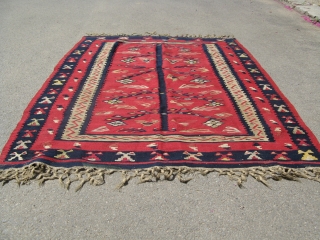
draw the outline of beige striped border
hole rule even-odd
[[[152,141],[173,142],[177,141],[188,142],[206,142],[210,143],[215,142],[226,142],[235,141],[239,142],[244,141],[269,141],[261,123],[258,118],[254,107],[250,102],[232,72],[217,48],[214,44],[206,44],[207,47],[212,60],[217,67],[220,75],[235,101],[239,110],[243,115],[248,125],[254,134],[253,136],[225,136],[217,135],[195,136],[188,136],[176,134],[170,135],[164,135],[160,134],[139,136],[137,135],[91,135],[80,135],[81,126],[87,116],[86,113],[92,103],[93,98],[97,89],[98,83],[101,79],[102,74],[110,53],[111,48],[113,47],[114,43],[108,42],[101,50],[97,58],[78,98],[72,111],[62,137],[62,140],[70,140],[79,141],[83,140],[112,142],[114,141],[121,142]]]

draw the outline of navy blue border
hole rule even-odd
[[[24,156],[27,159],[34,159],[27,164],[34,162],[43,162],[53,166],[62,166],[66,167],[77,166],[96,166],[110,168],[132,169],[137,168],[142,168],[156,166],[179,166],[202,167],[231,168],[257,166],[271,166],[276,165],[287,166],[293,168],[298,168],[318,165],[308,161],[301,165],[301,154],[296,150],[292,150],[288,147],[286,151],[283,147],[280,151],[274,150],[259,150],[252,148],[247,151],[258,151],[262,160],[252,160],[252,164],[248,163],[243,164],[242,161],[248,161],[245,151],[235,151],[229,150],[219,151],[220,154],[227,154],[231,151],[234,164],[216,164],[217,161],[221,162],[215,152],[202,153],[201,159],[206,162],[211,162],[208,164],[194,162],[182,162],[185,156],[183,151],[176,151],[168,152],[168,157],[169,161],[154,162],[150,162],[151,154],[152,150],[147,152],[136,152],[135,161],[143,163],[140,165],[124,165],[113,162],[119,157],[116,152],[104,151],[100,157],[102,162],[112,162],[112,165],[99,165],[99,161],[93,164],[77,162],[71,162],[64,158],[62,162],[55,162],[49,161],[41,156],[35,157],[35,151],[28,150],[28,154]],[[14,149],[15,145],[15,141],[22,140],[34,140],[44,123],[36,127],[27,125],[33,117],[45,117],[42,115],[34,115],[34,112],[37,107],[44,107],[38,104],[42,97],[47,95],[49,89],[46,89],[37,101],[30,112],[29,116],[14,142],[11,146],[6,159],[10,158],[10,154],[14,152],[22,153],[25,149]],[[312,143],[308,135],[292,134],[289,130],[289,134],[299,149],[303,151],[312,150],[315,157],[320,157],[319,152]],[[52,86],[52,82],[62,73],[70,73],[77,67],[77,62],[73,63],[67,63],[67,58],[78,56],[80,60],[81,55],[73,55],[76,53],[72,53],[66,57],[58,72],[50,79],[51,85],[49,83],[48,87],[53,88],[59,92],[64,86]],[[70,159],[83,159],[87,156],[89,151],[85,151],[75,147],[72,152],[68,153]],[[287,153],[287,157],[291,159],[290,162],[300,162],[296,165],[287,164],[285,161],[278,161],[274,160],[274,154],[281,154],[282,150]],[[286,123],[281,117],[286,116],[292,117],[295,122],[295,118],[292,112],[285,113],[277,112],[275,106],[273,109],[284,126],[288,127],[297,125],[295,124]],[[88,37],[82,42],[81,42],[76,50],[84,51],[88,46],[80,47],[84,44],[91,45],[85,41],[89,40],[95,40],[99,37]],[[60,153],[55,149],[44,150],[45,157],[52,158]],[[269,99],[271,106],[275,103],[280,104],[286,104],[281,98],[276,90],[269,91],[277,95],[280,99],[276,101]],[[26,139],[23,136],[25,130],[37,130],[34,137]],[[15,165],[1,165],[1,168],[21,167],[26,164],[17,164]],[[249,66],[243,65],[248,71],[253,78],[259,75],[265,77],[263,73],[258,74],[249,72]],[[239,49],[234,48],[234,52],[238,55],[242,53],[246,53],[242,47],[238,47]],[[247,59],[252,61],[254,67],[261,71],[260,67],[255,65],[256,62],[249,55]],[[299,138],[306,139],[307,146],[299,145]],[[70,70],[61,69],[66,63],[74,68]],[[259,164],[260,161],[272,161],[273,159],[274,163],[266,164]],[[173,37],[151,37],[155,39],[169,39]],[[204,39],[205,42],[216,41],[217,37],[210,39]],[[180,40],[190,40],[198,38],[178,38]],[[112,37],[107,37],[107,39],[118,39],[119,35]],[[144,38],[141,36],[136,36],[129,39],[139,39]],[[55,106],[54,102],[50,105],[46,105],[49,109]],[[234,39],[224,39],[224,41],[231,43]],[[20,161],[16,159],[11,162],[20,163]],[[61,78],[68,82],[69,77]],[[305,132],[304,128],[299,125],[298,126]],[[224,55],[220,48],[221,55]],[[265,83],[269,84],[266,78]],[[159,150],[153,150],[161,153]],[[258,87],[263,90],[261,86]]]
[[[245,92],[246,96],[250,99],[250,102],[255,102],[247,88],[243,83],[243,82],[238,80],[242,78],[240,78],[239,75],[240,74],[236,72],[231,64],[227,59],[228,59],[226,55],[223,51],[220,46],[217,45],[217,49],[218,49],[220,53],[226,61],[225,61],[232,73],[236,78],[238,82],[241,87],[241,89]],[[256,111],[257,116],[259,120],[263,125],[265,132],[267,135],[269,140],[267,141],[269,142],[273,142],[275,141],[270,128],[269,127],[269,126],[261,116],[262,116],[258,109],[254,104],[254,108]],[[247,68],[244,64],[245,69],[247,69]],[[253,77],[252,77],[253,79],[255,78]],[[241,113],[240,116],[242,116]],[[237,55],[236,52],[235,54]],[[262,92],[264,92],[263,90]]]
[[[77,90],[74,94],[70,103],[65,111],[64,116],[70,116],[70,114],[74,105],[77,100],[77,97],[82,90],[86,80],[90,73],[90,70],[95,62],[100,52],[104,45],[105,44],[101,44],[101,45],[93,57],[90,63],[86,69],[86,73],[83,77],[80,82],[80,84]],[[61,127],[59,129],[58,133],[56,134],[54,139],[57,140],[62,140],[61,138],[64,130],[69,120],[69,118],[64,117],[61,123]]]
[[[118,170],[125,169],[129,170],[132,169],[138,169],[156,167],[168,167],[166,166],[177,167],[184,166],[192,168],[192,167],[205,168],[240,168],[255,167],[259,166],[268,167],[281,165],[282,167],[295,168],[302,168],[309,167],[312,166],[307,162],[304,164],[286,164],[284,160],[282,163],[276,161],[273,163],[265,164],[261,165],[257,160],[252,163],[248,163],[244,164],[240,162],[233,164],[206,164],[194,162],[186,163],[172,162],[162,161],[145,163],[147,164],[131,165],[119,164],[115,163],[111,165],[105,164],[99,164],[99,162],[92,163],[84,162],[67,162],[69,161],[61,162],[53,162],[42,158],[38,158],[38,159],[27,164],[27,165],[32,164],[38,162],[44,163],[50,166],[55,167],[63,167],[67,168],[74,167],[91,167],[95,168],[116,169],[120,169]],[[26,164],[17,164],[13,165],[2,165],[0,169],[18,168],[26,166]],[[313,166],[319,166],[317,165],[311,165]]]

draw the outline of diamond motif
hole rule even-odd
[[[122,101],[118,99],[113,99],[109,100],[103,101],[110,104],[115,104],[122,103]]]
[[[223,104],[219,102],[211,101],[213,102],[211,102],[205,105],[208,106],[215,107],[220,106],[224,105]]]
[[[202,78],[197,78],[193,80],[191,80],[191,82],[200,83],[198,84],[203,84],[209,82],[209,81]]]
[[[224,123],[220,121],[215,119],[211,119],[206,122],[204,124],[210,127],[215,128],[223,124]]]
[[[189,64],[196,64],[198,61],[194,59],[190,59],[185,61],[183,61]]]
[[[127,58],[120,61],[127,63],[131,63],[135,61],[132,57]]]
[[[125,125],[125,123],[121,121],[113,121],[115,122],[111,122],[107,124],[114,126],[118,126]]]

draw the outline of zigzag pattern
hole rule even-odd
[[[0,158],[0,168],[19,167],[32,162],[42,162],[54,166],[81,166],[92,163],[96,166],[115,166],[121,168],[143,168],[168,163],[173,166],[184,165],[194,167],[234,168],[270,164],[298,167],[319,165],[319,145],[317,140],[262,68],[234,39],[181,39],[142,37],[128,38],[86,37],[69,52],[60,62],[25,112],[23,118],[11,136]],[[121,46],[130,51],[132,43],[142,44],[147,48],[156,45],[156,49],[144,52],[155,54],[153,65],[149,63],[151,58],[135,59],[129,54],[119,55]],[[172,129],[152,125],[159,122],[159,113],[168,114],[167,123],[172,123]],[[169,95],[170,99],[162,101],[176,105],[160,104],[156,97],[143,96],[140,92],[148,94]],[[168,81],[162,91],[158,91],[159,83],[163,81],[163,76]],[[145,68],[157,72],[144,77],[134,77],[146,73]],[[117,63],[132,59],[136,61],[132,66]],[[152,111],[153,116],[134,118]],[[186,78],[178,78],[187,71],[191,72]],[[105,80],[104,75],[109,71],[120,75],[110,74]],[[46,169],[34,168],[41,175]],[[109,85],[113,80],[124,85]],[[130,67],[134,68],[132,75],[128,75]],[[163,58],[174,56],[169,62]],[[181,54],[185,61],[177,60]],[[207,89],[196,90],[200,85]],[[214,129],[206,130],[203,124]],[[208,85],[208,80],[218,85]],[[23,167],[21,174],[25,176],[25,167]],[[12,179],[18,178],[15,171]],[[128,97],[134,98],[132,105]],[[170,69],[165,75],[163,69]],[[205,122],[196,120],[207,118]],[[119,46],[114,52],[116,42]],[[175,68],[174,62],[180,63]],[[91,133],[100,135],[85,135]],[[170,51],[163,51],[165,47]]]
[[[85,120],[87,111],[92,103],[92,100],[95,94],[105,66],[109,56],[111,50],[115,43],[113,42],[107,42],[102,48],[94,64],[93,65],[90,73],[86,80],[82,90],[72,110],[68,123],[62,136],[62,140],[73,140],[76,138],[80,140],[79,137],[84,140],[85,136],[81,137],[79,134],[82,126]]]
[[[216,67],[226,86],[236,102],[239,109],[246,122],[255,136],[261,137],[261,140],[268,140],[267,136],[265,132],[262,124],[259,120],[257,116],[256,112],[253,106],[247,97],[241,89],[241,87],[231,72],[223,57],[220,53],[217,48],[214,44],[206,44],[208,51],[212,57],[212,59]]]

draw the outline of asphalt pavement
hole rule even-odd
[[[143,33],[156,31],[161,34],[201,34],[234,35],[255,57],[265,69],[296,108],[302,118],[320,140],[320,28],[307,22],[296,12],[285,8],[281,3],[274,0],[129,0],[93,0],[89,1],[79,0],[28,0],[0,0],[0,150],[19,120],[28,103],[42,85],[60,59],[86,33]],[[218,177],[214,174],[204,177],[197,177],[186,185],[178,181],[138,184],[134,181],[119,191],[114,188],[119,183],[120,175],[116,174],[107,179],[107,183],[99,187],[85,185],[80,192],[74,193],[74,185],[69,192],[59,186],[58,181],[47,182],[43,188],[34,183],[19,188],[13,181],[0,188],[0,239],[320,239],[320,183],[303,180],[296,182],[282,181],[271,182],[272,190],[250,179],[245,185],[246,189],[239,189],[237,185],[225,177]]]

